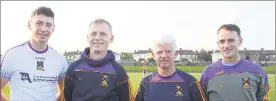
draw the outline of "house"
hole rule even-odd
[[[150,47],[148,50],[135,50],[133,54],[133,59],[137,61],[142,60],[140,59],[146,60],[151,57],[152,57],[152,53],[151,55],[152,51]]]
[[[221,55],[220,50],[216,50],[211,54],[212,56],[212,63],[216,62],[217,60],[222,59],[222,53]]]
[[[177,59],[179,57],[179,59],[186,59],[190,61],[194,61],[197,60],[198,56],[197,52],[196,52],[192,50],[182,50],[182,48],[181,48],[177,51],[179,51],[179,55],[178,54]]]
[[[77,50],[77,51],[66,52],[65,50],[65,53],[62,55],[64,55],[68,63],[69,64],[73,63],[75,61],[80,58],[80,57],[82,53],[82,52]]]
[[[245,47],[244,50],[240,50],[240,52],[241,56],[245,58],[246,56],[247,58],[247,59],[256,63],[258,63],[262,64],[266,62],[267,63],[275,63],[276,58],[275,57],[275,50],[264,50],[264,48],[261,48],[261,50],[247,50]]]
[[[175,60],[188,59],[190,61],[198,60],[197,59],[198,57],[196,52],[192,50],[182,50],[182,48],[181,48],[177,51],[179,51],[179,53],[176,58]],[[147,59],[152,57],[152,51],[150,47],[148,50],[135,50],[133,54],[133,58],[137,61],[142,60],[140,59],[146,60],[147,60]]]
[[[239,50],[239,53],[242,59],[243,58],[249,60],[256,63],[267,62],[275,63],[276,58],[275,55],[275,50],[264,50],[262,47],[261,50],[247,50],[245,47],[243,50]],[[222,58],[222,56],[219,50],[216,50],[212,55],[212,62],[218,61],[217,60]]]
[[[115,52],[114,51],[115,59],[116,61],[120,60],[120,54],[119,54]]]
[[[80,58],[80,57],[82,53],[83,52],[76,50],[78,51],[65,52],[64,55],[68,62],[68,64],[70,64]],[[120,55],[118,53],[114,52],[115,58],[116,61],[120,60]]]

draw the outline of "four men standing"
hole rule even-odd
[[[152,55],[157,64],[157,71],[143,78],[135,97],[132,96],[132,91],[129,78],[123,67],[115,61],[115,56],[112,50],[108,50],[109,45],[113,42],[114,36],[113,36],[111,24],[107,21],[103,19],[97,19],[91,22],[88,29],[87,38],[89,45],[83,52],[80,59],[74,62],[68,67],[66,60],[63,56],[51,48],[47,43],[49,38],[54,30],[54,13],[50,8],[44,7],[39,7],[34,11],[28,24],[32,36],[30,40],[7,51],[1,63],[1,92],[9,81],[12,93],[10,100],[47,100],[52,101],[56,100],[77,101],[164,101],[235,101],[267,101],[269,88],[267,75],[260,66],[244,59],[239,56],[238,47],[242,44],[243,40],[241,36],[239,27],[231,24],[224,25],[219,28],[217,36],[217,43],[224,58],[213,64],[207,66],[201,76],[200,82],[193,76],[176,68],[174,64],[174,60],[178,53],[175,41],[172,36],[162,36],[156,39],[153,45]],[[1,101],[7,101],[6,95],[1,93]]]

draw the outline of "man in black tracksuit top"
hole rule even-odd
[[[107,36],[112,34],[108,33],[110,28],[109,23],[102,19],[99,19],[91,23],[91,34],[88,35],[88,39],[90,43],[90,47],[86,48],[82,54],[80,59],[74,62],[70,65],[68,69],[65,77],[64,90],[64,100],[69,101],[129,101],[133,100],[129,78],[126,72],[120,64],[115,61],[115,55],[111,50],[107,50],[108,43],[113,40],[113,36]],[[101,52],[106,52],[102,55]],[[104,57],[99,58],[101,55]]]

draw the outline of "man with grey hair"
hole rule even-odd
[[[97,19],[90,23],[89,27],[89,31],[87,35],[88,42],[90,46],[85,49],[80,59],[72,63],[69,67],[66,74],[64,90],[64,96],[66,101],[129,101],[133,100],[129,78],[125,70],[120,64],[115,61],[115,57],[114,52],[108,49],[109,44],[112,43],[114,37],[113,37],[111,25],[110,23],[103,19]]]
[[[206,99],[203,91],[198,80],[191,75],[182,71],[178,69],[174,66],[174,60],[176,57],[178,53],[178,51],[176,51],[176,45],[175,41],[173,37],[168,35],[165,35],[158,38],[154,41],[152,55],[156,62],[158,66],[158,67],[157,71],[143,78],[140,84],[138,91],[135,96],[135,101],[207,101]]]

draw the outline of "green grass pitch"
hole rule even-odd
[[[131,83],[133,90],[134,94],[136,92],[140,82],[143,76],[143,74],[141,73],[128,73],[129,77],[130,77]],[[275,74],[268,74],[270,87],[271,87],[270,94],[270,99],[271,101],[275,100]],[[7,97],[11,96],[9,95],[10,93],[9,86],[7,86],[4,88],[4,92]],[[191,74],[199,80],[200,79],[200,75],[202,74],[199,73],[189,73]]]
[[[134,94],[136,92],[140,82],[143,76],[143,74],[141,73],[128,73],[129,77],[130,77],[131,83],[133,90]],[[270,101],[274,101],[275,99],[275,74],[268,74],[269,82],[269,84],[271,88],[269,95],[270,97]],[[189,73],[198,79],[199,81],[200,79],[201,73]]]

